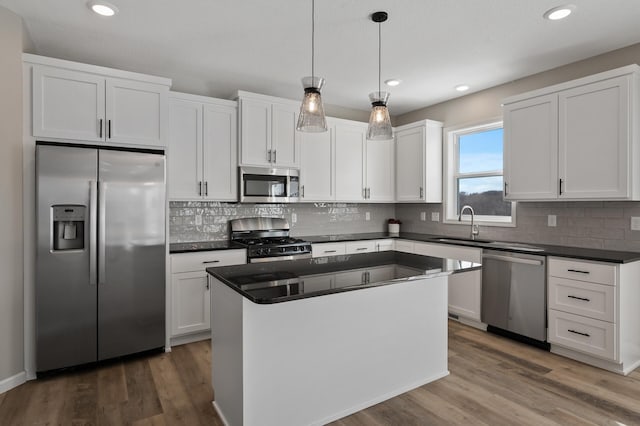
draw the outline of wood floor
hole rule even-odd
[[[640,425],[640,370],[624,377],[585,365],[450,321],[449,330],[449,376],[335,422],[334,426],[425,425]],[[211,405],[213,395],[210,386],[210,353],[209,340],[172,348],[172,353],[155,355],[29,382],[0,396],[0,425],[218,425],[222,424]]]

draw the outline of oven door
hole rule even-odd
[[[240,202],[246,202],[269,203],[281,203],[294,202],[298,201],[299,173],[296,169],[243,168],[240,168]]]

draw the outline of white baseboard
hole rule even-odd
[[[2,380],[0,380],[0,394],[4,393],[26,382],[27,378],[26,372],[23,371],[15,375]]]
[[[194,342],[209,339],[211,338],[211,331],[207,329],[207,331],[196,333],[181,336],[173,337],[171,339],[171,347],[176,346]]]

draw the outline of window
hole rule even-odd
[[[457,222],[462,206],[469,205],[474,209],[476,224],[513,226],[515,221],[515,203],[503,201],[503,130],[501,120],[489,123],[470,127],[445,129],[446,143],[446,196],[445,201],[446,221]],[[463,220],[467,223],[470,219],[470,215],[466,211]]]

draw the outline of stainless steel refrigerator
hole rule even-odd
[[[39,141],[36,146],[37,241],[36,274],[36,370],[41,372],[98,361],[163,347],[165,342],[165,157],[162,151],[131,151],[59,145]]]

